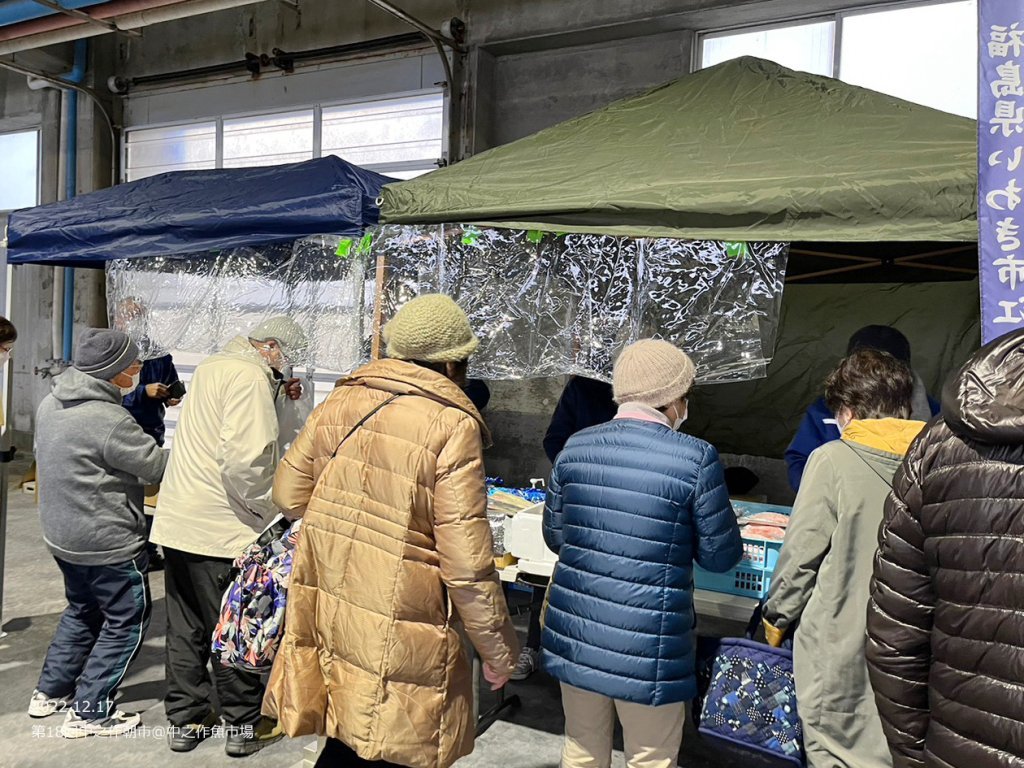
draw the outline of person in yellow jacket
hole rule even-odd
[[[403,766],[445,768],[472,750],[474,738],[472,675],[460,632],[462,628],[484,663],[484,675],[495,689],[503,685],[514,668],[519,649],[495,568],[487,513],[482,447],[489,434],[479,413],[463,390],[467,361],[478,345],[465,314],[448,296],[426,295],[407,303],[384,329],[389,359],[369,363],[341,382],[314,413],[280,465],[274,481],[274,500],[287,516],[302,516],[302,529],[290,578],[284,637],[272,671],[264,706],[290,736],[317,734],[329,736],[317,766]]]
[[[207,669],[213,632],[234,561],[278,515],[270,493],[278,457],[279,425],[276,401],[283,387],[275,373],[285,368],[288,356],[307,346],[306,335],[295,322],[285,317],[274,317],[244,336],[233,339],[223,351],[204,360],[195,370],[174,437],[169,461],[156,508],[150,540],[164,548],[167,607],[167,691],[165,701],[170,749],[180,752],[189,751],[210,735],[218,720],[212,706],[213,690]],[[252,754],[282,736],[259,712],[265,685],[259,675],[214,664],[216,691],[227,730],[226,752],[234,757]]]
[[[844,359],[826,381],[825,400],[841,428],[841,439],[821,446],[812,453],[806,467],[764,610],[767,640],[773,645],[781,645],[784,636],[794,625],[794,676],[809,768],[889,768],[891,760],[869,682],[865,653],[866,618],[873,561],[886,500],[896,471],[925,422],[908,420],[915,381],[910,368],[886,352],[862,348]]]

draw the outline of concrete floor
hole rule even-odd
[[[76,768],[118,768],[123,765],[150,768],[244,765],[254,768],[294,768],[300,765],[311,739],[284,740],[243,761],[226,757],[222,744],[211,739],[190,754],[171,754],[159,729],[166,724],[163,712],[165,603],[162,573],[152,575],[153,620],[141,654],[127,676],[116,702],[122,710],[142,712],[144,727],[131,738],[66,740],[53,733],[62,721],[59,715],[43,720],[30,720],[25,711],[43,659],[64,604],[61,574],[43,545],[34,498],[13,486],[10,495],[2,627],[7,636],[0,638],[0,768],[50,768],[66,765]],[[519,695],[522,705],[506,715],[478,739],[475,753],[458,764],[460,768],[554,768],[558,765],[564,722],[556,682],[541,673],[527,681],[509,686],[509,695]],[[735,765],[739,761],[711,747],[688,725],[679,763],[686,768],[711,768]],[[731,634],[740,628],[727,625],[703,626],[704,631]],[[11,468],[12,487],[27,466],[16,462]],[[480,704],[486,709],[495,699],[487,691]],[[752,768],[760,764],[745,756],[741,763]],[[617,752],[615,766],[623,766],[621,754]],[[525,630],[525,614],[516,619]],[[616,748],[621,750],[621,735],[616,740]]]

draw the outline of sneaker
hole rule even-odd
[[[28,711],[29,716],[35,718],[44,718],[59,712],[66,711],[72,697],[68,696],[57,698],[50,697],[36,689],[33,692]]]
[[[525,680],[529,677],[537,670],[539,655],[538,651],[528,648],[524,648],[521,653],[510,679],[514,681],[520,681]]]
[[[284,738],[284,733],[277,720],[263,716],[257,724],[248,726],[228,726],[225,750],[227,755],[233,757],[242,757],[252,755]]]
[[[171,752],[188,752],[194,750],[202,742],[213,735],[214,728],[218,726],[220,721],[214,714],[210,713],[201,723],[191,723],[180,726],[170,725],[168,729],[168,742]]]
[[[137,713],[130,714],[117,710],[105,719],[90,720],[82,719],[75,710],[70,710],[61,729],[61,735],[68,739],[76,739],[91,736],[113,737],[122,735],[135,729],[141,722],[141,715]]]

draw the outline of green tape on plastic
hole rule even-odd
[[[469,245],[471,246],[476,244],[480,234],[479,230],[469,228],[465,230],[461,241],[463,245]]]
[[[350,239],[344,239],[339,242],[335,255],[339,258],[349,258],[351,255],[353,245],[353,241]]]
[[[726,253],[729,257],[742,259],[747,257],[750,253],[746,242],[725,242],[724,244]]]
[[[526,234],[528,241],[535,244],[539,244],[543,240],[544,234],[542,231],[534,230],[529,230]]]
[[[358,245],[357,253],[361,255],[368,255],[370,252],[372,244],[372,234],[368,232],[363,235]]]

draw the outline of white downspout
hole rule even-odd
[[[52,343],[51,360],[61,360],[63,355],[64,294],[65,275],[63,267],[53,267],[53,285],[51,339]]]

